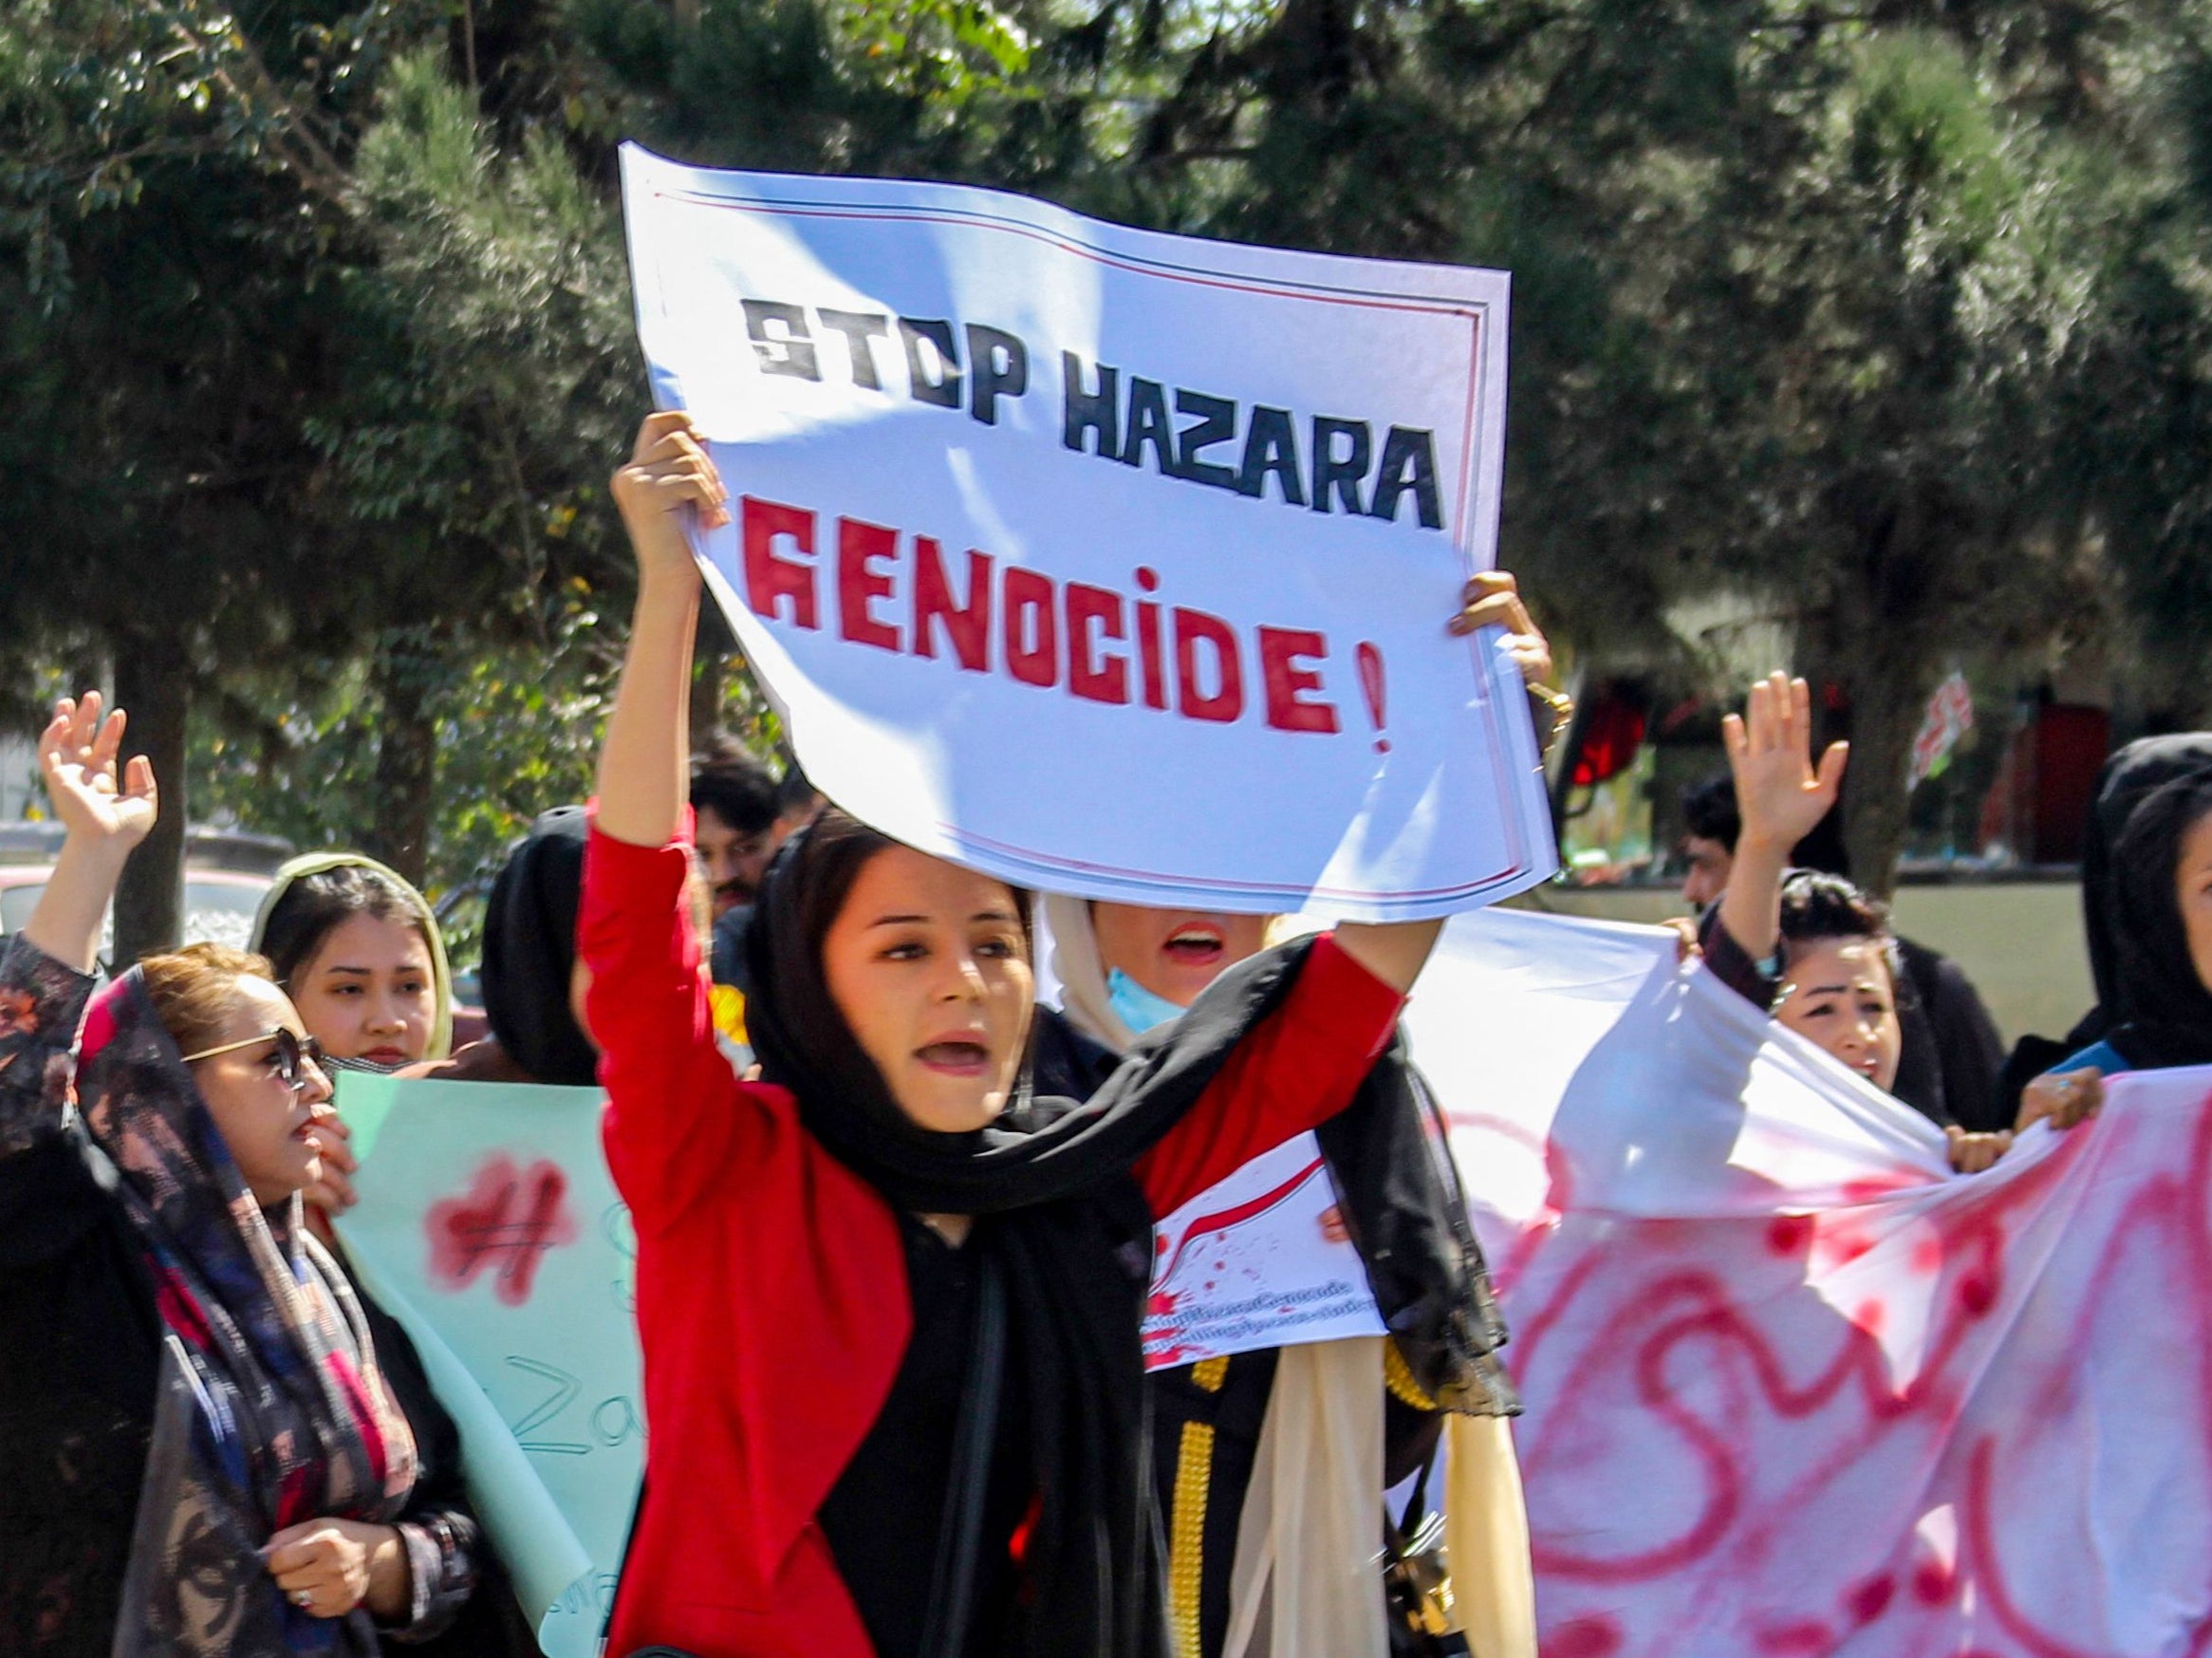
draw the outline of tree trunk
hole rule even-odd
[[[193,684],[189,656],[177,640],[136,635],[116,641],[115,700],[129,713],[124,754],[146,754],[152,762],[161,800],[157,825],[124,866],[116,899],[113,965],[120,971],[146,955],[175,948],[181,939],[183,916],[182,869],[188,806],[186,742]]]
[[[437,672],[433,647],[419,629],[389,632],[381,639],[370,672],[379,708],[378,753],[375,774],[375,818],[369,836],[370,851],[419,888],[424,883],[431,839],[437,758],[437,731],[430,704]]]
[[[1850,703],[1850,760],[1843,805],[1845,844],[1853,881],[1865,890],[1887,901],[1893,892],[1908,824],[1910,798],[1908,784],[1911,750],[1935,679],[1931,663],[1901,659],[1891,652],[1873,652],[1869,661],[1850,664],[1844,682]]]

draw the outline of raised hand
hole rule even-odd
[[[668,410],[648,416],[641,425],[630,459],[614,473],[610,486],[643,577],[671,574],[688,577],[696,570],[683,526],[683,508],[696,508],[702,526],[711,529],[729,523],[728,494],[688,412]]]
[[[127,856],[155,824],[158,807],[155,776],[145,756],[133,757],[119,777],[116,766],[126,721],[121,709],[102,718],[101,695],[88,691],[79,699],[62,699],[39,741],[40,764],[47,794],[67,834],[57,861],[22,935],[45,954],[81,972],[94,969],[105,912]]]
[[[148,758],[135,755],[119,774],[117,764],[127,718],[121,708],[102,717],[102,700],[99,691],[86,691],[81,699],[61,699],[38,744],[41,769],[49,801],[70,836],[124,854],[141,841],[158,819],[158,789]]]
[[[1786,854],[1834,807],[1848,757],[1848,744],[1832,743],[1814,767],[1811,758],[1812,720],[1809,684],[1802,679],[1789,680],[1778,671],[1750,688],[1745,716],[1731,714],[1723,720],[1723,737],[1733,776],[1742,828],[1738,849],[1746,843]]]
[[[616,472],[611,485],[639,565],[640,586],[615,705],[608,720],[599,772],[598,829],[615,839],[649,846],[665,845],[676,834],[688,788],[688,714],[692,659],[702,583],[683,530],[684,509],[696,510],[703,526],[713,529],[729,522],[728,494],[687,413],[675,411],[653,414],[642,421],[630,460]]]

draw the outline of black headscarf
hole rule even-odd
[[[2119,862],[2117,848],[2137,809],[2165,786],[2184,777],[2212,774],[2212,732],[2141,738],[2113,753],[2100,772],[2084,829],[2080,869],[2085,935],[2097,1002],[2062,1040],[2033,1034],[2022,1037],[2006,1062],[1998,1089],[2008,1126],[2026,1084],[2080,1051],[2109,1037],[2119,1018],[2122,951],[2117,934]]]
[[[1172,1650],[1151,1501],[1141,1320],[1152,1260],[1152,1214],[1128,1169],[1199,1098],[1243,1037],[1287,996],[1311,946],[1308,940],[1257,955],[1225,973],[1172,1029],[1130,1055],[1090,1099],[1021,1097],[994,1126],[970,1133],[932,1133],[907,1120],[852,1035],[827,988],[819,944],[863,866],[891,843],[833,811],[786,846],[767,873],[747,941],[753,984],[747,1029],[766,1079],[791,1090],[807,1129],[898,1208],[977,1217],[967,1248],[993,1250],[1002,1261],[1042,1507],[1024,1559],[1028,1587],[1015,1651],[1042,1658],[1159,1658]]]
[[[481,968],[482,992],[488,1022],[501,1048],[537,1082],[587,1087],[596,1081],[597,1053],[575,1020],[569,997],[588,824],[586,808],[571,806],[551,810],[535,820],[528,837],[513,849],[495,881],[488,902]]]
[[[2105,1039],[2136,1070],[2212,1063],[2212,993],[2202,980],[2190,950],[2176,885],[2183,840],[2199,822],[2212,816],[2212,765],[2166,783],[2139,800],[2115,848],[2115,860],[2105,1006],[2113,1023]]]
[[[2138,739],[2116,752],[2101,770],[2084,836],[2081,873],[2085,923],[2092,977],[2105,1026],[2114,1022],[2121,998],[2122,945],[2116,932],[2122,862],[2118,850],[2138,809],[2170,783],[2184,778],[2212,775],[2212,732]],[[2087,1040],[2097,1040],[2102,1029]]]

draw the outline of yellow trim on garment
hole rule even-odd
[[[1181,1430],[1175,1491],[1168,1581],[1171,1625],[1178,1650],[1187,1658],[1196,1658],[1200,1650],[1204,1534],[1215,1439],[1212,1425],[1186,1422]]]
[[[1197,1658],[1201,1649],[1203,1546],[1216,1433],[1211,1424],[1185,1423],[1180,1440],[1169,1556],[1168,1591],[1172,1630],[1179,1651],[1188,1658]],[[1194,1384],[1206,1392],[1218,1393],[1225,1384],[1229,1361],[1225,1355],[1196,1362],[1190,1370]]]
[[[743,996],[735,987],[716,982],[710,985],[710,1007],[714,1026],[718,1034],[742,1046],[749,1045]]]
[[[1385,1381],[1390,1394],[1413,1408],[1432,1412],[1438,1409],[1436,1402],[1420,1388],[1394,1339],[1385,1341]]]

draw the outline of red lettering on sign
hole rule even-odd
[[[801,628],[815,629],[818,624],[813,566],[779,555],[774,547],[778,537],[790,537],[798,551],[810,560],[815,550],[815,514],[809,511],[746,496],[741,502],[741,534],[748,603],[755,613],[774,621],[780,601],[790,600],[790,620]]]
[[[1004,571],[1002,597],[1005,659],[1008,672],[1020,682],[1041,687],[1053,686],[1059,676],[1053,586],[1050,578],[1032,570],[1016,568]]]
[[[1314,631],[1262,626],[1256,629],[1265,692],[1267,724],[1277,730],[1334,734],[1341,728],[1333,703],[1305,700],[1306,694],[1322,689],[1321,676],[1301,664],[1304,659],[1324,659],[1328,651],[1324,636]]]
[[[1109,590],[1079,583],[1069,583],[1065,591],[1069,690],[1075,696],[1101,702],[1120,704],[1129,701],[1127,662],[1125,656],[1100,657],[1096,652],[1092,624],[1109,641],[1125,638],[1123,598]]]
[[[1243,710],[1242,675],[1235,631],[1219,617],[1179,606],[1173,611],[1178,683],[1178,711],[1187,717],[1216,722],[1234,722]],[[1213,660],[1210,676],[1200,675],[1199,646],[1206,646]],[[1215,689],[1209,693],[1201,688],[1203,677],[1215,679]]]
[[[932,622],[939,624],[962,670],[983,672],[988,670],[992,560],[981,551],[972,550],[966,554],[968,567],[967,604],[954,605],[939,542],[931,537],[916,536],[913,653],[925,659],[937,656],[931,629]]]
[[[892,559],[897,553],[898,531],[860,521],[841,518],[839,522],[838,581],[841,638],[895,653],[901,648],[897,629],[877,620],[869,611],[872,602],[891,597],[893,578],[873,568],[874,561]]]

